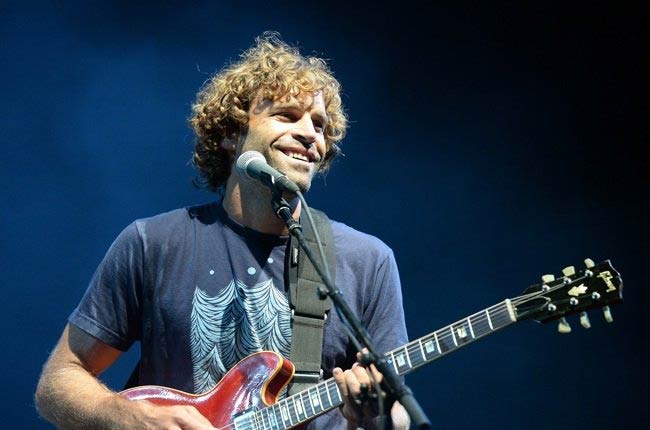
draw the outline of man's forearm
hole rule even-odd
[[[37,388],[35,399],[37,408],[41,415],[63,429],[68,430],[109,430],[128,427],[130,422],[135,424],[135,418],[141,407],[137,402],[132,402],[111,391],[96,378],[81,366],[74,364],[68,364],[64,366],[50,366],[43,374]]]

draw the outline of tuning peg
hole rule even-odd
[[[546,274],[541,277],[543,282],[545,283],[549,283],[555,280],[555,276],[552,274]]]
[[[588,258],[584,260],[585,265],[587,268],[591,268],[595,266],[595,265],[594,261],[589,258]]]
[[[604,306],[603,309],[604,319],[605,317],[606,322],[611,323],[613,322],[613,318],[609,306]]]
[[[559,319],[558,328],[558,332],[562,334],[566,334],[571,332],[571,328],[567,321],[565,317],[563,317]]]
[[[580,313],[580,323],[584,329],[589,329],[591,326],[587,313],[583,311],[583,312]]]
[[[575,275],[575,267],[573,266],[568,266],[563,269],[562,272],[565,276],[570,276]]]

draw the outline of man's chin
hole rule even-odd
[[[296,184],[302,193],[304,194],[308,192],[311,186],[311,181],[297,181]]]

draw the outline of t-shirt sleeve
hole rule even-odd
[[[141,322],[139,306],[143,282],[143,245],[135,222],[124,229],[111,246],[93,276],[87,290],[78,306],[69,317],[69,322],[101,341],[122,351],[126,351],[140,336],[141,328]]]
[[[392,251],[388,249],[383,260],[379,262],[375,280],[368,305],[363,314],[364,322],[371,337],[376,342],[376,346],[382,354],[407,343],[407,337],[400,280],[397,265]]]

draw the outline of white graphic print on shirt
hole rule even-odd
[[[290,353],[291,341],[290,309],[287,297],[275,288],[272,279],[249,287],[239,280],[235,279],[216,296],[212,297],[197,287],[192,302],[190,343],[193,367],[194,392],[201,393],[207,391],[215,385],[233,365],[250,354],[264,350],[275,351],[288,358]]]

